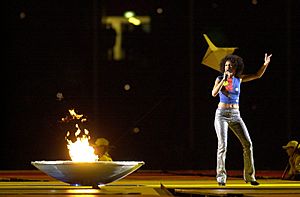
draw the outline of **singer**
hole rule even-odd
[[[243,148],[244,168],[244,172],[243,177],[245,182],[254,185],[259,185],[255,177],[255,173],[252,142],[245,124],[241,117],[239,109],[239,99],[241,82],[248,82],[260,78],[264,73],[270,62],[272,54],[269,56],[266,52],[264,60],[264,63],[256,73],[244,75],[243,73],[244,65],[243,59],[236,55],[228,55],[223,58],[220,63],[220,70],[222,74],[216,78],[212,92],[212,96],[215,97],[219,94],[220,102],[218,103],[218,107],[215,113],[215,117],[214,124],[217,137],[218,140],[217,155],[216,180],[220,186],[225,186],[226,184],[227,175],[225,165],[227,147],[228,127],[232,130],[239,140]]]

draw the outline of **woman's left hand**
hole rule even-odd
[[[265,60],[264,65],[268,65],[270,62],[272,55],[273,54],[267,55],[267,53],[265,53],[265,55],[264,62]]]

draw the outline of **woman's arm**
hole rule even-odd
[[[219,93],[222,88],[224,83],[226,80],[226,75],[230,75],[229,74],[228,70],[226,73],[225,71],[223,78],[220,80],[218,77],[215,81],[215,82],[214,86],[212,90],[212,96],[215,97],[216,97],[218,93]]]
[[[268,66],[270,62],[272,54],[271,54],[268,56],[266,52],[264,60],[264,64],[261,67],[257,72],[258,73],[252,74],[242,75],[241,78],[243,82],[251,81],[257,79],[261,78]]]

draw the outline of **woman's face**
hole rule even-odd
[[[225,72],[228,71],[232,73],[235,73],[235,68],[233,66],[232,62],[228,60],[225,62],[225,70],[224,68]]]

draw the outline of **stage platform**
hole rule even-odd
[[[258,186],[253,186],[245,183],[242,179],[241,172],[237,171],[228,171],[228,180],[226,186],[218,186],[215,180],[214,172],[209,170],[195,171],[147,171],[143,170],[137,171],[130,175],[120,180],[101,187],[94,189],[90,186],[72,186],[54,179],[37,170],[31,171],[0,171],[0,196],[21,197],[39,197],[43,196],[52,197],[91,197],[104,195],[105,197],[110,196],[124,196],[128,197],[135,196],[201,196],[209,197],[226,196],[235,197],[233,196],[261,197],[300,197],[300,181],[293,181],[281,180],[282,171],[257,171],[257,179],[261,184]]]

